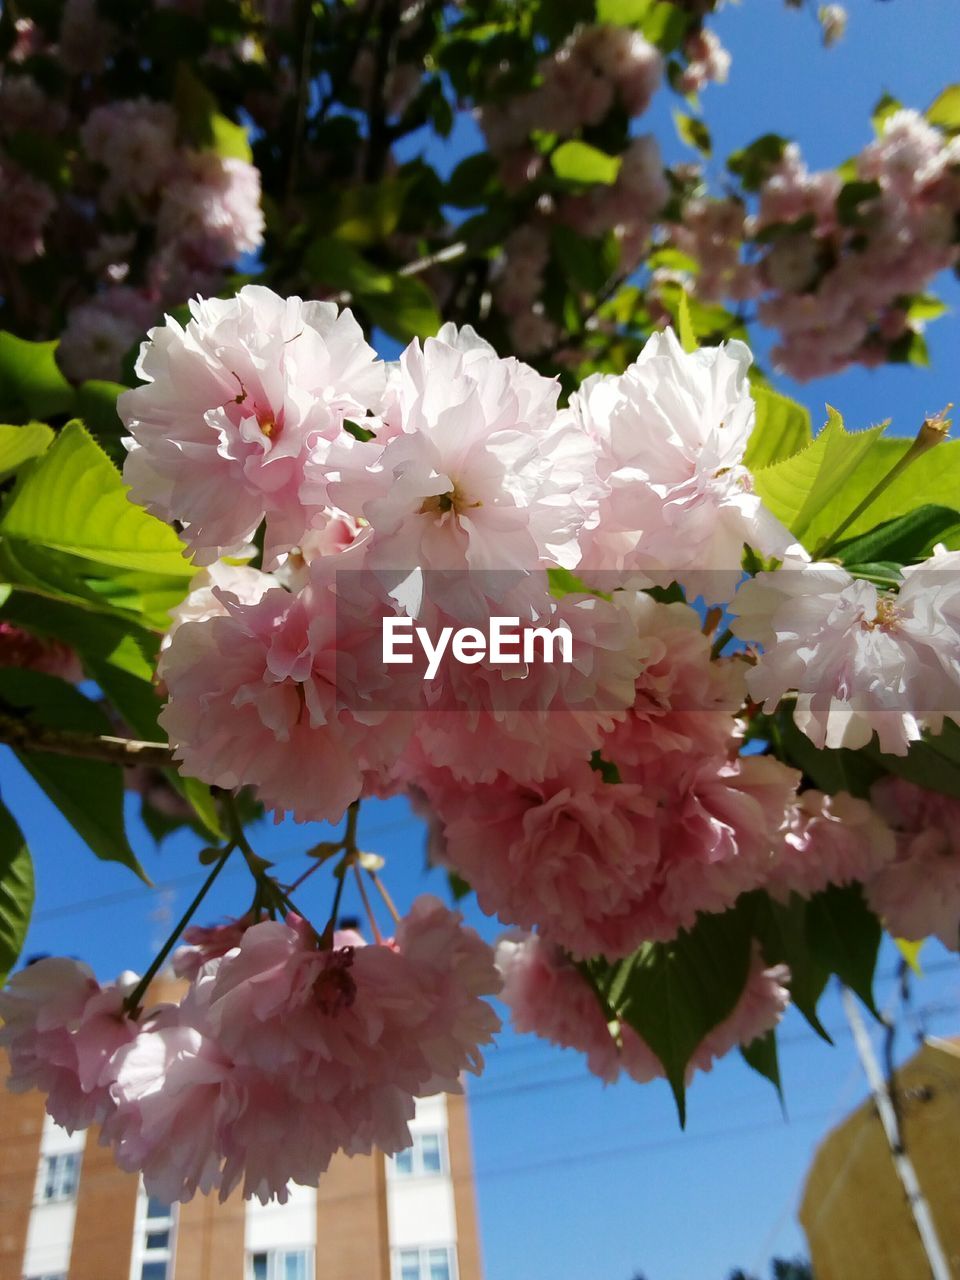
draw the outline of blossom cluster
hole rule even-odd
[[[131,1009],[138,981],[130,974],[103,989],[85,965],[69,959],[43,958],[16,975],[0,998],[0,1042],[10,1055],[9,1087],[17,1091],[38,1087],[46,1093],[48,1113],[69,1131],[96,1123],[122,1168],[141,1173],[148,1192],[172,1203],[217,1189],[223,1200],[238,1186],[246,1197],[287,1199],[289,1181],[314,1186],[335,1153],[397,1152],[409,1145],[415,1097],[460,1090],[460,1073],[481,1070],[481,1052],[500,1025],[486,998],[501,986],[491,950],[436,899],[424,897],[399,924],[394,940],[369,946],[355,930],[337,932],[326,946],[302,919],[240,921],[228,929],[200,931],[174,958],[174,968],[191,978],[181,1001]]]
[[[363,797],[406,793],[429,824],[431,858],[472,885],[482,909],[517,930],[498,949],[506,999],[517,1025],[583,1051],[601,1079],[662,1077],[668,1069],[637,1029],[604,1007],[587,975],[597,956],[612,963],[678,935],[758,889],[781,901],[854,882],[905,937],[931,929],[955,947],[960,891],[955,802],[898,782],[877,783],[873,800],[818,791],[772,752],[744,750],[754,717],[786,705],[815,746],[864,745],[874,732],[889,755],[960,714],[960,619],[952,576],[960,554],[943,550],[905,571],[899,592],[881,591],[832,562],[813,562],[756,494],[744,459],[757,418],[742,343],[686,352],[671,330],[655,335],[622,375],[593,375],[560,407],[557,382],[452,324],[384,365],[349,312],[247,285],[231,300],[194,300],[186,325],[172,318],[149,333],[136,366],[143,383],[120,397],[131,498],[176,526],[201,570],[164,640],[158,675],[168,701],[160,718],[184,774],[229,791],[248,786],[276,814],[334,822]],[[420,900],[387,944],[251,913],[222,927],[191,932],[174,965],[190,986],[180,1003],[142,1010],[134,978],[102,991],[81,965],[47,960],[20,973],[0,1001],[15,1087],[44,1087],[53,1116],[68,1126],[98,1122],[120,1161],[168,1201],[212,1189],[281,1198],[288,1180],[314,1182],[335,1152],[402,1149],[415,1096],[453,1086],[497,1028],[485,998],[501,984],[490,950],[435,900]],[[383,624],[402,618],[431,635],[451,626],[480,628],[496,616],[564,630],[570,659],[556,664],[534,650],[513,664],[489,655],[387,666]],[[789,1001],[790,973],[755,944],[741,997],[693,1051],[688,1075],[774,1028]],[[746,647],[731,654],[714,637],[720,605]],[[745,548],[771,565],[742,581]]]
[[[252,784],[266,805],[304,820],[336,820],[357,797],[407,791],[431,825],[432,856],[471,883],[484,910],[576,958],[627,956],[644,942],[669,939],[752,889],[808,896],[831,883],[868,882],[896,857],[892,831],[865,801],[801,789],[800,775],[769,754],[741,754],[748,707],[796,696],[795,723],[819,745],[862,744],[877,730],[883,750],[901,752],[923,727],[938,731],[960,688],[960,630],[949,573],[958,553],[941,553],[907,573],[898,598],[807,556],[754,492],[743,458],[756,418],[741,343],[685,353],[671,331],[655,336],[623,375],[593,376],[559,409],[556,383],[453,325],[383,367],[349,313],[249,286],[230,302],[196,302],[186,328],[172,320],[150,334],[137,367],[146,384],[122,396],[132,497],[179,526],[204,572],[176,618],[159,669],[170,700],[161,718],[186,773],[226,789]],[[379,658],[383,619],[406,615],[425,627],[483,624],[494,612],[569,628],[573,662],[507,667],[487,659],[468,667],[445,659],[432,681],[418,664],[388,670]],[[718,658],[700,610],[656,592],[679,582],[689,598],[730,605],[735,633],[761,649]],[[744,546],[782,563],[737,588]],[[262,522],[263,568],[223,562],[243,550]],[[553,592],[552,572],[574,575],[563,592]]]
[[[508,192],[521,195],[543,175],[547,160],[531,139],[539,132],[569,138],[602,121],[614,107],[633,120],[644,114],[663,77],[663,56],[640,33],[625,27],[604,24],[578,27],[561,47],[540,61],[538,86],[523,94],[508,93],[485,104],[477,113],[490,151],[497,159],[501,178]],[[563,347],[557,326],[547,317],[542,300],[545,269],[549,260],[551,227],[560,226],[594,240],[612,232],[617,244],[620,270],[625,274],[639,266],[648,246],[655,219],[670,199],[670,189],[657,143],[652,135],[631,136],[619,157],[615,180],[556,198],[544,189],[531,215],[507,237],[497,268],[492,298],[507,321],[512,346],[522,355]],[[731,59],[714,34],[698,26],[684,44],[685,67],[676,86],[683,93],[696,93],[710,80],[724,81]]]
[[[119,379],[124,358],[165,308],[181,304],[192,294],[216,292],[241,257],[261,247],[264,231],[259,171],[250,161],[185,142],[182,122],[171,103],[144,96],[106,101],[83,94],[52,96],[44,64],[55,63],[57,74],[72,79],[103,72],[119,41],[116,27],[98,15],[95,4],[73,0],[64,6],[59,30],[53,43],[27,19],[20,20],[22,53],[15,47],[0,70],[0,175],[6,195],[0,215],[0,234],[6,255],[22,265],[56,253],[69,252],[82,279],[71,289],[57,358],[71,379]],[[25,166],[25,155],[38,135],[41,154],[63,152],[70,180],[54,184]]]
[[[848,182],[835,170],[809,171],[796,144],[789,144],[760,187],[756,212],[751,214],[743,200],[695,198],[685,203],[681,224],[670,234],[672,243],[699,263],[695,289],[704,299],[756,300],[759,320],[780,334],[772,355],[779,368],[800,380],[832,374],[855,362],[872,366],[893,358],[922,326],[922,318],[911,314],[911,298],[922,293],[936,274],[957,264],[960,254],[955,224],[960,207],[960,139],[949,139],[914,110],[898,109],[881,120],[878,137],[857,156]]]

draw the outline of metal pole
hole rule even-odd
[[[841,990],[844,1010],[852,1031],[855,1045],[868,1082],[891,1153],[896,1173],[904,1191],[930,1270],[931,1280],[955,1280],[936,1231],[929,1205],[921,1189],[914,1166],[903,1144],[896,1112],[885,1078],[881,1070],[871,1041],[853,993],[846,986]]]

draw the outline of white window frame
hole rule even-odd
[[[418,1280],[431,1280],[429,1256],[431,1252],[445,1250],[447,1257],[449,1280],[458,1280],[458,1258],[456,1245],[451,1243],[433,1243],[422,1245],[408,1245],[395,1247],[392,1251],[392,1266],[393,1280],[403,1280],[402,1265],[402,1256],[405,1254],[418,1253],[419,1274]]]
[[[404,1181],[415,1178],[445,1177],[449,1175],[449,1157],[446,1130],[437,1128],[413,1132],[413,1144],[403,1153],[399,1153],[388,1161],[388,1167],[392,1178]],[[440,1170],[424,1169],[423,1153],[423,1138],[437,1138],[440,1160]],[[408,1171],[403,1171],[397,1163],[398,1155],[410,1153],[412,1168]]]
[[[75,1200],[79,1187],[82,1151],[67,1151],[47,1154],[41,1156],[35,1195],[35,1203],[40,1205],[62,1203]],[[67,1168],[72,1171],[72,1184],[68,1190],[64,1190],[64,1172]],[[54,1189],[52,1194],[47,1194],[47,1187],[52,1178]]]
[[[290,1255],[304,1255],[307,1260],[307,1272],[308,1280],[315,1280],[316,1273],[315,1250],[312,1245],[298,1246],[283,1245],[279,1247],[254,1248],[247,1251],[246,1280],[254,1280],[254,1258],[265,1255],[267,1262],[267,1280],[285,1280],[283,1269],[286,1259]]]
[[[165,1263],[167,1270],[167,1280],[172,1280],[176,1250],[177,1205],[169,1205],[167,1213],[161,1216],[150,1216],[149,1198],[141,1182],[134,1229],[134,1245],[131,1258],[130,1280],[142,1280],[142,1272],[145,1265],[151,1263]],[[167,1231],[167,1244],[161,1247],[147,1247],[148,1236],[161,1231]]]

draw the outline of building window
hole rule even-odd
[[[394,1254],[394,1280],[456,1280],[456,1264],[455,1251],[452,1246],[422,1246],[396,1250]]]
[[[415,1134],[412,1146],[400,1152],[393,1158],[392,1165],[395,1176],[402,1177],[438,1175],[446,1172],[446,1144],[442,1132],[422,1132]]]
[[[39,1190],[39,1198],[43,1203],[72,1199],[76,1194],[81,1156],[81,1152],[71,1152],[43,1157],[43,1162]]]
[[[301,1250],[271,1250],[250,1254],[248,1276],[250,1280],[314,1280],[313,1253],[312,1248]]]
[[[174,1222],[175,1208],[153,1196],[145,1197],[144,1216],[140,1224],[140,1268],[137,1280],[171,1280],[172,1270]]]

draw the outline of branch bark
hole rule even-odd
[[[130,767],[137,766],[168,768],[174,763],[173,748],[166,744],[102,735],[91,735],[72,730],[57,729],[41,725],[0,712],[0,742],[22,752],[53,754]]]

